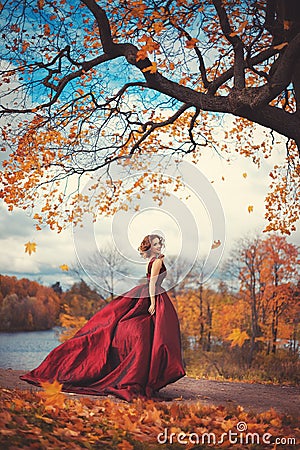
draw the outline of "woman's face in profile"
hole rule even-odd
[[[159,239],[158,238],[154,238],[151,243],[151,253],[155,255],[160,255],[162,247],[162,246]]]

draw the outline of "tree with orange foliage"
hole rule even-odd
[[[0,275],[0,299],[3,299],[0,303],[0,330],[5,331],[40,330],[49,329],[56,325],[60,308],[60,298],[51,288],[43,286],[36,282],[24,278],[19,280],[15,277],[12,277]]]
[[[250,338],[249,367],[252,362],[255,350],[258,350],[258,341],[267,342],[267,353],[272,341],[272,352],[275,353],[279,332],[280,320],[284,312],[291,317],[295,302],[292,295],[293,287],[299,275],[299,250],[295,245],[287,243],[286,238],[282,236],[271,235],[264,239],[257,237],[240,240],[227,263],[227,270],[240,281],[240,296],[248,305],[250,316],[250,326],[248,332]]]
[[[290,310],[291,311],[294,305],[293,288],[300,274],[299,265],[300,261],[299,256],[299,249],[294,245],[288,243],[284,237],[273,235],[263,241],[261,250],[264,256],[261,274],[261,284],[263,287],[262,305],[265,322],[269,326],[271,339],[268,343],[268,352],[272,345],[272,353],[276,353],[276,347],[278,343],[279,320],[284,311]]]
[[[186,347],[202,348],[202,350],[209,351],[211,350],[212,338],[217,336],[213,327],[213,317],[214,307],[219,298],[215,292],[207,287],[202,286],[195,289],[187,289],[176,296],[176,304],[184,343]]]
[[[91,177],[100,168],[109,173],[112,163],[129,164],[131,169],[143,167],[142,173],[131,179],[126,186],[117,179],[94,176],[93,186],[97,191],[96,205],[101,214],[112,214],[119,208],[126,208],[134,194],[138,197],[148,183],[156,196],[164,189],[163,178],[152,174],[139,162],[139,155],[150,156],[157,152],[178,158],[191,153],[196,163],[203,148],[217,148],[227,156],[231,145],[239,152],[259,164],[262,157],[269,157],[272,151],[275,130],[286,141],[286,158],[271,171],[272,185],[266,201],[269,230],[293,231],[299,215],[299,157],[300,135],[299,103],[300,87],[300,8],[298,0],[221,1],[167,0],[158,3],[152,0],[121,1],[111,0],[76,0],[72,2],[39,0],[9,0],[0,6],[2,39],[6,40],[1,48],[0,82],[2,86],[0,113],[3,119],[1,148],[7,156],[1,178],[2,186],[0,195],[11,209],[16,205],[25,208],[36,207],[37,228],[45,221],[51,227],[60,230],[70,222],[80,221],[84,211],[89,211],[89,196],[81,194],[80,189],[66,189],[73,176],[78,183],[86,173]],[[220,114],[231,115],[228,132],[220,130]],[[266,128],[265,135],[260,141],[257,137],[256,124]]]

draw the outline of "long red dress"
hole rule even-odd
[[[161,286],[162,282],[166,275],[166,269],[163,262],[156,285],[156,300],[155,315],[151,316],[148,311],[150,305],[149,284],[143,284],[135,287],[126,293],[114,299],[91,318],[72,338],[53,349],[40,365],[19,378],[38,386],[40,382],[57,380],[64,385],[62,391],[84,394],[99,395],[112,394],[128,401],[137,396],[144,396],[148,398],[155,396],[158,390],[184,376],[185,373],[182,362],[179,324],[176,312],[167,293]],[[147,275],[148,283],[150,278],[153,257],[148,264]]]

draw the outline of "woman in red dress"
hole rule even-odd
[[[161,286],[166,274],[166,270],[161,252],[164,242],[161,236],[154,234],[145,237],[139,248],[141,255],[150,259],[147,269],[147,283],[135,287],[126,293],[114,299],[91,318],[72,338],[53,349],[38,367],[20,378],[30,383],[37,385],[45,381],[53,382],[55,380],[63,384],[62,391],[84,394],[99,395],[112,394],[128,401],[137,396],[142,396],[147,398],[156,397],[159,390],[168,384],[174,382],[185,375],[182,362],[179,324],[176,312],[167,293]]]

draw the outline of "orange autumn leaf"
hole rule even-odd
[[[165,26],[164,26],[163,22],[159,21],[161,22],[157,22],[153,24],[153,28],[156,34],[160,35],[163,30],[165,30]]]
[[[245,173],[247,172],[243,173],[243,177],[246,178],[247,178],[247,173]]]
[[[27,50],[30,45],[28,42],[24,41],[22,43],[22,48],[21,53],[23,53]]]
[[[144,46],[140,49],[139,49],[136,55],[136,61],[143,60],[147,58],[148,54],[147,50],[145,46]]]
[[[157,66],[156,62],[152,62],[151,66],[149,66],[141,71],[146,72],[151,72],[149,73],[153,74],[157,72]]]
[[[45,24],[44,27],[44,34],[47,36],[51,35],[50,34],[50,26],[47,24]]]
[[[246,21],[242,22],[236,31],[233,32],[228,35],[231,37],[233,37],[240,33],[244,30],[248,23],[247,19]]]
[[[46,395],[50,396],[59,394],[60,392],[61,394],[62,385],[56,379],[53,383],[47,382],[49,381],[43,382],[41,382],[41,386],[44,390]]]
[[[253,205],[249,205],[248,207],[248,211],[249,213],[253,212],[253,207],[254,209]]]
[[[198,39],[195,38],[191,38],[193,39],[188,40],[185,45],[186,48],[194,48],[197,43],[198,41],[199,43]]]
[[[20,31],[20,27],[16,24],[12,24],[10,27],[11,31],[19,33]]]
[[[123,440],[122,442],[117,445],[117,449],[120,450],[130,450],[134,449],[133,445],[128,442],[127,440]]]
[[[289,42],[284,42],[278,45],[274,46],[274,49],[280,50],[289,44],[287,43]]]
[[[34,242],[30,242],[30,241],[23,245],[25,245],[25,253],[29,253],[30,256],[33,253],[31,252],[36,252],[36,243]]]
[[[58,382],[56,379],[53,383],[47,382],[49,381],[43,382],[41,382],[41,386],[44,390],[44,392],[39,392],[38,395],[44,400],[44,404],[46,408],[46,409],[54,407],[60,408],[64,408],[65,404],[65,396],[61,391],[63,385]]]
[[[69,270],[69,266],[67,264],[63,264],[59,266],[62,271],[68,271]]]
[[[35,417],[42,420],[47,423],[52,423],[54,422],[53,419],[43,416],[42,416],[39,414],[35,414]]]
[[[248,335],[245,331],[241,331],[239,328],[235,328],[226,339],[232,341],[231,343],[231,347],[237,346],[242,347],[243,343],[244,345],[245,340],[249,339],[249,337]]]

